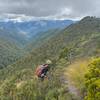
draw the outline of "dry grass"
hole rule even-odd
[[[73,92],[77,92],[77,94],[82,93],[83,92],[85,87],[84,84],[85,79],[84,76],[87,71],[89,71],[87,69],[88,63],[89,65],[89,60],[87,59],[79,59],[81,60],[77,60],[70,65],[66,68],[64,70],[64,74],[66,77],[66,79],[68,82],[69,89],[73,89],[69,91]],[[76,90],[77,91],[72,91],[72,90]]]

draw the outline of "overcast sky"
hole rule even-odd
[[[13,15],[10,17],[15,17],[14,15],[18,16],[17,17],[21,15],[24,17],[26,16],[29,17],[27,16],[32,16],[36,18],[43,18],[60,19],[69,19],[67,18],[74,19],[81,18],[88,15],[100,17],[100,0],[0,0],[0,16],[10,14],[8,15]]]

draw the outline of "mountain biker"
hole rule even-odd
[[[42,80],[44,80],[44,78],[49,78],[47,76],[47,72],[48,72],[52,63],[52,61],[51,60],[47,60],[46,63],[46,64],[41,65],[37,67],[35,72],[36,76]]]

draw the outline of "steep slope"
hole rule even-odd
[[[68,20],[37,20],[25,21],[19,22],[15,21],[17,22],[11,21],[9,20],[8,22],[2,21],[0,23],[0,27],[4,28],[8,30],[13,30],[19,32],[26,32],[26,34],[28,34],[32,36],[33,35],[36,33],[46,31],[50,29],[63,28],[70,25],[71,24],[75,22],[76,21]]]
[[[23,49],[23,43],[25,42],[23,38],[24,38],[24,36],[17,33],[13,31],[13,28],[12,31],[8,30],[5,29],[0,27],[0,68],[2,68],[8,66],[8,65],[13,63],[24,54],[25,51],[21,49]]]
[[[41,47],[40,46],[45,44],[47,41],[53,39],[51,38],[57,36],[60,31],[62,31],[62,29],[52,29],[50,30],[49,30],[45,32],[41,32],[36,35],[38,36],[34,36],[36,37],[30,42],[26,45],[26,49],[30,51],[34,49],[35,48]]]
[[[23,46],[23,43],[24,45],[27,41],[27,39],[25,35],[18,32],[13,29],[13,26],[12,29],[13,30],[4,28],[2,27],[4,26],[0,27],[0,37],[3,38],[3,37],[9,40],[11,40],[18,43],[18,45]]]
[[[15,42],[6,38],[2,37],[2,39],[0,36],[0,68],[6,67],[8,65],[15,62],[16,60],[24,54],[24,51],[22,51],[22,48]]]
[[[47,59],[57,59],[59,56],[62,49],[66,47],[70,50],[71,54],[71,60],[75,59],[76,58],[96,56],[99,56],[100,54],[100,31],[99,27],[100,23],[100,19],[92,17],[86,17],[79,22],[75,24],[71,25],[63,30],[58,32],[59,33],[55,35],[57,36],[52,37],[51,39],[47,41],[43,44],[36,48],[28,55],[13,65],[9,67],[8,66],[8,70],[10,70],[10,68],[16,71],[19,70],[26,68],[32,68],[36,65],[42,63],[40,62],[44,62]]]
[[[55,36],[47,40],[42,44],[38,47],[33,49],[31,53],[22,59],[11,65],[6,68],[7,69],[0,70],[0,85],[1,83],[0,90],[0,98],[8,99],[6,98],[12,99],[12,100],[16,97],[22,99],[37,100],[41,99],[42,100],[48,100],[52,98],[56,100],[61,100],[62,97],[63,99],[64,100],[78,100],[74,98],[69,94],[67,89],[62,87],[59,79],[61,70],[54,70],[54,74],[52,74],[52,79],[49,81],[39,82],[41,81],[36,80],[33,74],[34,69],[37,64],[45,63],[43,62],[47,59],[52,59],[53,61],[58,60],[60,54],[63,48],[68,48],[69,51],[70,49],[71,55],[71,60],[79,58],[87,57],[86,58],[90,57],[99,56],[100,54],[100,20],[99,18],[89,17],[85,17],[85,18],[81,20],[81,21],[70,26],[58,32],[57,33]],[[58,66],[62,67],[62,65],[59,65],[59,61],[57,66],[54,62],[54,65],[52,66],[57,68]],[[48,90],[48,94],[47,92]]]
[[[36,49],[33,49],[33,52],[31,54],[32,58],[35,59],[42,60],[42,57],[46,59],[49,58],[53,58],[57,57],[61,50],[62,49],[65,47],[66,47],[70,48],[74,59],[74,57],[92,56],[98,54],[96,55],[100,54],[100,19],[98,18],[90,17],[86,17],[79,22],[75,24],[71,25],[63,30],[58,32],[58,34],[51,39],[45,42],[43,45]]]
[[[1,58],[0,63],[0,67],[7,66],[8,64],[12,64],[10,63],[16,60],[13,59],[16,59],[21,56],[22,56],[23,52],[26,50],[28,52],[32,50],[34,48],[38,46],[40,46],[40,44],[47,40],[51,37],[56,34],[56,29],[54,28],[63,28],[66,24],[67,26],[69,25],[74,22],[70,20],[59,21],[59,20],[54,21],[56,20],[49,21],[47,20],[38,20],[40,21],[36,20],[38,21],[19,22],[9,21],[8,22],[2,21],[0,23],[0,43],[1,47],[0,48]],[[30,41],[31,43],[27,47],[27,49],[24,49],[24,48],[27,43],[28,45]],[[50,31],[46,32],[42,32],[47,30],[50,29]],[[36,30],[34,28],[35,26]],[[41,43],[41,40],[44,40],[42,41]],[[32,40],[34,42],[31,42]],[[21,50],[22,48],[23,50],[23,51]]]
[[[10,32],[11,36],[16,40],[24,44],[31,40],[32,38],[32,40],[36,38],[35,37],[39,36],[39,33],[54,29],[61,28],[61,29],[65,27],[70,25],[71,24],[75,22],[76,21],[68,20],[36,20],[26,21],[18,22],[10,21],[10,18],[9,21],[0,21],[0,29],[7,31],[5,32]]]

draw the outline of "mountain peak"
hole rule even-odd
[[[100,19],[100,18],[98,18],[94,16],[88,16],[84,17],[81,21],[81,22],[86,21],[90,21],[98,19]]]

